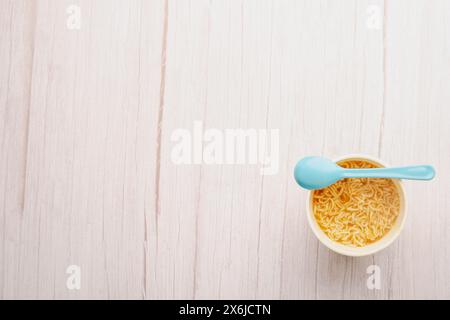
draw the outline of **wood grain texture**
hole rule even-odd
[[[450,187],[450,2],[445,0],[361,1],[234,0],[230,1],[114,0],[0,0],[0,299],[76,299],[87,298],[126,299],[217,298],[332,299],[450,298],[450,227],[448,191]],[[307,225],[305,207],[307,193],[298,188],[292,178],[292,168],[300,157],[313,154],[335,157],[351,153],[367,153],[395,165],[430,163],[437,167],[437,179],[428,183],[407,182],[408,218],[402,235],[391,247],[376,255],[363,258],[349,258],[338,255],[321,246]],[[198,119],[206,129],[280,129],[279,174],[262,176],[258,165],[176,165],[171,159],[173,131],[179,128],[191,130]],[[66,289],[66,267],[79,264],[82,273],[81,290]],[[366,268],[373,263],[381,267],[381,290],[368,290]],[[72,4],[81,7],[81,30],[68,30],[66,9]],[[380,28],[368,27],[369,7],[380,11]]]

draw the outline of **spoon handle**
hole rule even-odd
[[[342,178],[391,178],[398,179],[421,180],[429,180],[433,179],[435,175],[435,171],[433,167],[429,165],[421,165],[419,166],[415,166],[392,168],[385,168],[363,169],[344,169],[342,173]]]

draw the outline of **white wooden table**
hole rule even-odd
[[[450,298],[450,1],[372,0],[309,1],[215,0],[132,0],[0,0],[0,298],[78,299],[83,298],[165,299],[170,298],[266,298],[270,299],[329,298]],[[438,174],[434,182],[405,182],[408,193],[408,219],[403,233],[393,245],[381,253],[365,258],[347,258],[333,253],[319,243],[307,225],[305,210],[306,192],[296,186],[291,173],[297,160],[306,155],[338,156],[350,153],[367,153],[395,165],[433,163]],[[262,176],[257,165],[176,165],[171,159],[173,131],[180,128],[191,130],[196,120],[213,129],[279,129],[279,174]],[[366,268],[372,264],[381,267],[381,289],[368,290]],[[67,288],[68,266],[80,266],[81,290]]]

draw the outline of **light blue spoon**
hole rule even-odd
[[[353,169],[345,169],[339,166],[331,160],[321,157],[306,157],[298,162],[294,170],[294,176],[297,183],[302,187],[309,190],[322,189],[344,178],[392,178],[399,179],[422,180],[429,180],[433,179],[435,175],[435,171],[433,167],[428,165],[402,167],[394,168]]]

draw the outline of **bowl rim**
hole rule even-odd
[[[365,247],[351,247],[336,242],[330,239],[320,228],[315,220],[311,201],[314,190],[308,191],[306,206],[307,217],[308,223],[314,234],[320,242],[331,250],[341,255],[353,257],[361,257],[375,254],[391,245],[400,235],[404,227],[407,215],[407,201],[406,192],[401,180],[395,179],[395,182],[401,194],[401,203],[400,212],[395,224],[396,228],[391,229],[387,234],[391,234],[389,239],[385,241],[382,241],[383,238]],[[333,159],[334,162],[355,159],[365,160],[376,163],[383,167],[389,167],[388,163],[373,156],[365,154],[347,154]]]

